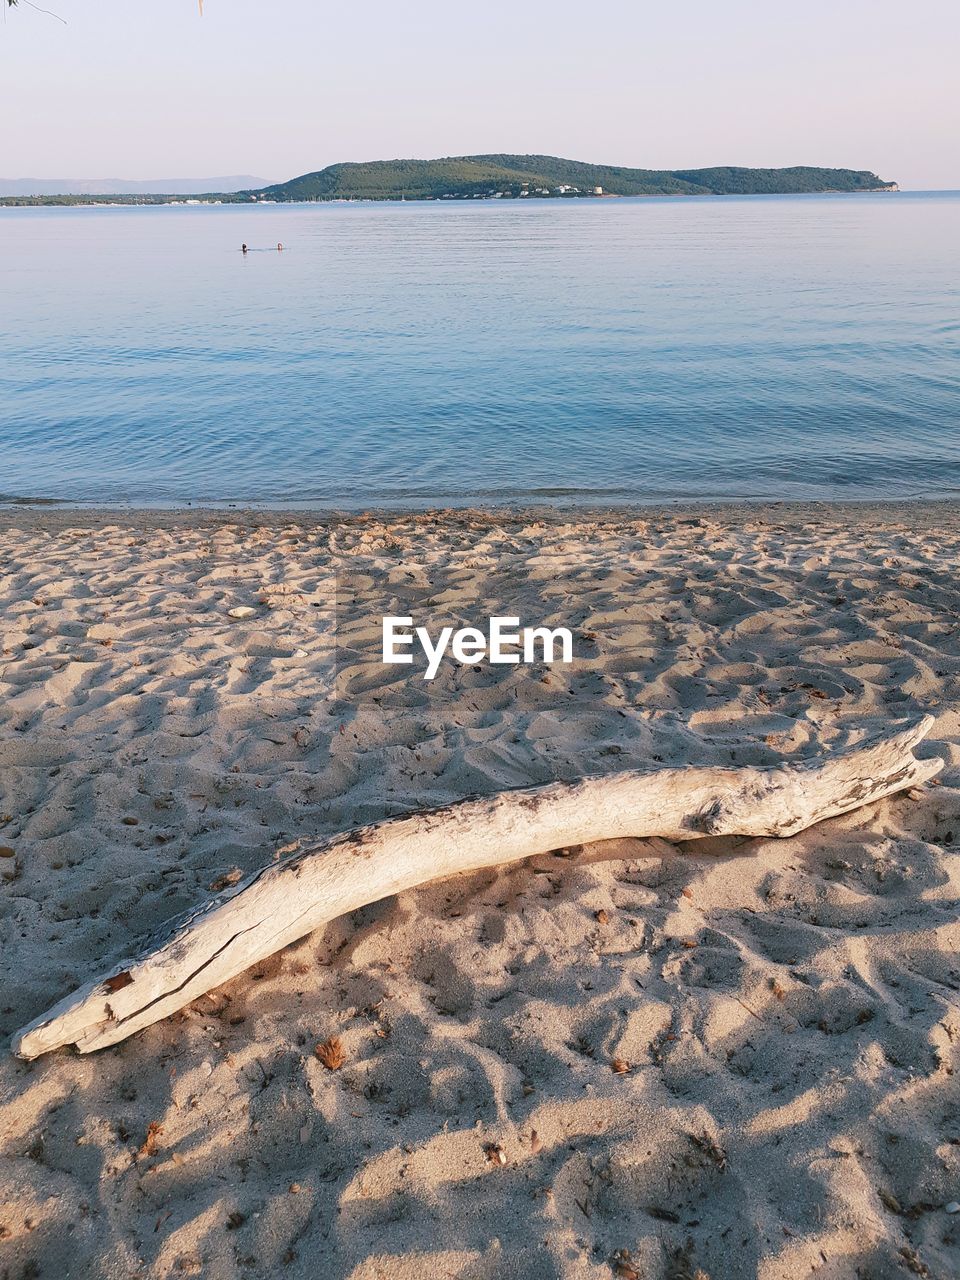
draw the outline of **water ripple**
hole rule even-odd
[[[161,503],[220,501],[353,505],[543,500],[598,502],[731,497],[865,498],[953,494],[960,484],[960,323],[960,197],[953,195],[710,200],[238,207],[173,209],[0,210],[0,257],[6,304],[0,315],[0,500]],[[241,240],[265,252],[240,256]]]

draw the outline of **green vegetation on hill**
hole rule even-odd
[[[871,172],[799,166],[781,169],[724,167],[684,170],[647,170],[587,163],[537,155],[492,154],[429,160],[401,160],[335,164],[286,182],[254,190],[198,196],[159,195],[17,196],[0,199],[1,205],[161,204],[184,200],[231,203],[267,200],[281,202],[344,200],[416,200],[494,197],[535,198],[571,198],[595,196],[770,194],[873,191],[897,188]]]
[[[598,187],[607,195],[718,195],[881,190],[891,186],[871,172],[798,166],[784,169],[759,169],[724,167],[694,170],[646,170],[584,163],[547,156],[492,154],[424,161],[402,160],[338,164],[255,192],[239,193],[243,196],[282,201],[349,199],[421,199],[458,198],[495,195],[564,196],[592,195]]]

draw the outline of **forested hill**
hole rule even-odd
[[[721,167],[681,170],[650,170],[583,163],[548,156],[492,154],[429,160],[401,160],[334,164],[322,170],[238,196],[283,201],[351,199],[424,199],[502,196],[695,195],[805,193],[833,191],[845,192],[896,189],[872,172],[800,166],[780,169]]]
[[[280,184],[234,192],[212,192],[200,195],[149,193],[11,195],[0,199],[0,205],[222,203],[272,201],[289,202],[327,200],[417,200],[495,197],[563,198],[652,195],[739,195],[896,190],[896,183],[885,182],[872,172],[799,166],[779,169],[728,167],[676,170],[650,170],[592,164],[539,155],[490,154],[429,160],[401,160],[335,164]]]

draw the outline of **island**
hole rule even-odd
[[[425,160],[408,159],[337,163],[278,184],[244,191],[186,196],[182,194],[17,195],[1,199],[0,205],[271,203],[370,200],[555,199],[604,198],[632,196],[718,196],[897,191],[897,183],[882,180],[872,171],[802,166],[775,169],[722,166],[697,169],[653,170],[587,163],[540,155],[489,154]]]

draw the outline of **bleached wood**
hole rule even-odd
[[[896,732],[814,760],[767,767],[685,767],[626,772],[498,793],[360,828],[268,866],[166,927],[160,937],[149,940],[139,957],[111,967],[109,974],[85,985],[22,1030],[14,1039],[14,1051],[26,1060],[70,1043],[85,1053],[110,1045],[161,1019],[333,919],[374,901],[449,875],[511,863],[558,848],[612,838],[659,836],[675,842],[720,835],[788,837],[815,823],[930,780],[943,766],[939,758],[918,761],[911,752],[934,722],[930,716]]]

